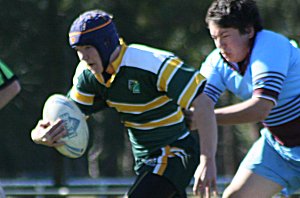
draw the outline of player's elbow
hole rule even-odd
[[[9,99],[12,99],[18,94],[21,92],[21,86],[19,81],[18,80],[14,80],[16,81],[13,81],[13,83],[10,83],[12,84],[8,87],[7,92],[8,92],[12,93],[10,94],[11,98]]]
[[[257,121],[262,121],[266,119],[270,113],[274,105],[273,101],[262,98],[253,98],[250,100],[254,101],[253,112],[254,116],[256,117]]]
[[[9,85],[2,90],[1,90],[0,94],[1,96],[0,105],[0,109],[1,109],[7,105],[11,100],[15,98],[18,93],[20,93],[21,89],[21,86],[18,80],[15,80]]]
[[[16,95],[20,93],[21,91],[21,85],[19,81],[15,81],[15,86],[14,84],[15,88],[15,93]]]
[[[256,112],[256,116],[258,121],[262,121],[266,119],[268,117],[269,113],[269,111],[264,110],[266,111],[263,110],[259,112]]]

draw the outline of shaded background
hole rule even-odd
[[[108,110],[97,114],[89,120],[91,135],[89,150],[81,159],[68,159],[57,153],[54,149],[34,144],[30,138],[30,132],[40,118],[43,104],[48,96],[54,93],[66,93],[71,86],[72,78],[77,62],[76,53],[69,47],[67,34],[71,23],[84,10],[99,8],[113,13],[120,36],[124,38],[126,43],[140,43],[172,51],[185,60],[188,64],[198,67],[205,57],[213,48],[213,43],[209,36],[204,20],[206,11],[211,1],[205,0],[168,0],[162,1],[138,0],[91,0],[87,1],[73,0],[0,0],[0,57],[18,76],[22,85],[22,93],[0,112],[0,178],[54,177],[59,180],[63,177],[84,177],[129,176],[133,175],[132,166],[132,159],[126,134],[121,124],[117,124],[119,118],[115,112]],[[218,175],[232,175],[251,144],[258,136],[259,125],[254,123],[245,125],[222,127],[219,134],[218,165]],[[265,27],[280,32],[289,37],[299,41],[300,37],[300,11],[300,0],[258,0],[258,4],[260,8]],[[218,105],[225,105],[239,100],[226,92]]]

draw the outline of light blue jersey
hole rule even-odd
[[[273,101],[276,106],[272,110],[268,117],[262,123],[269,128],[275,137],[285,145],[290,146],[300,145],[300,87],[300,50],[292,45],[287,38],[279,34],[266,30],[257,33],[254,44],[244,76],[240,74],[236,63],[227,63],[221,56],[218,49],[214,50],[203,64],[201,68],[201,73],[208,79],[205,91],[208,95],[211,98],[216,102],[222,93],[227,89],[240,98],[246,100],[252,97],[258,97],[267,99]],[[284,132],[280,131],[284,126]]]
[[[287,38],[279,34],[266,30],[262,30],[256,35],[251,53],[244,71],[240,71],[237,63],[228,62],[221,56],[220,52],[217,48],[210,54],[202,65],[200,72],[203,76],[207,78],[207,83],[204,91],[216,104],[223,91],[228,90],[241,99],[246,100],[255,97],[263,98],[272,101],[275,105],[268,116],[263,122],[265,127],[261,132],[262,136],[247,155],[242,164],[242,166],[250,169],[256,173],[272,180],[287,188],[287,192],[292,192],[300,187],[300,85],[300,51],[298,47],[293,46]],[[278,166],[274,164],[280,161],[288,167],[294,167],[284,171]],[[268,144],[271,149],[263,149],[265,144]],[[278,154],[279,158],[274,156],[274,152]],[[262,150],[265,152],[257,152],[257,150]],[[267,170],[266,167],[272,167]]]

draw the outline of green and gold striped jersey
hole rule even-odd
[[[112,64],[115,72],[105,84],[102,76],[98,76],[91,73],[87,68],[84,62],[81,62],[77,68],[73,81],[73,87],[70,92],[70,98],[77,103],[84,113],[89,114],[98,111],[107,106],[114,108],[120,113],[121,119],[128,130],[133,152],[136,157],[143,157],[149,155],[156,150],[173,142],[188,132],[188,130],[185,124],[182,109],[188,108],[191,104],[194,98],[201,93],[205,84],[206,80],[195,68],[188,66],[181,60],[173,54],[169,52],[156,49],[141,45],[134,44],[127,46],[123,43],[120,55]]]

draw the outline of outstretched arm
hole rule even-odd
[[[269,100],[262,98],[256,97],[252,97],[251,99],[229,106],[228,106],[221,108],[216,109],[215,111],[217,122],[220,125],[229,125],[246,123],[253,122],[258,122],[263,120],[267,117],[271,110],[274,106],[274,103],[270,100]]]
[[[215,195],[217,194],[216,177],[216,165],[215,158],[217,147],[217,127],[216,120],[214,112],[214,103],[206,94],[202,93],[195,99],[193,103],[194,111],[192,118],[194,127],[198,131],[200,139],[201,154],[200,155],[200,163],[194,175],[195,181],[193,188],[194,194],[198,195],[199,193],[204,194],[209,198],[211,192]]]

